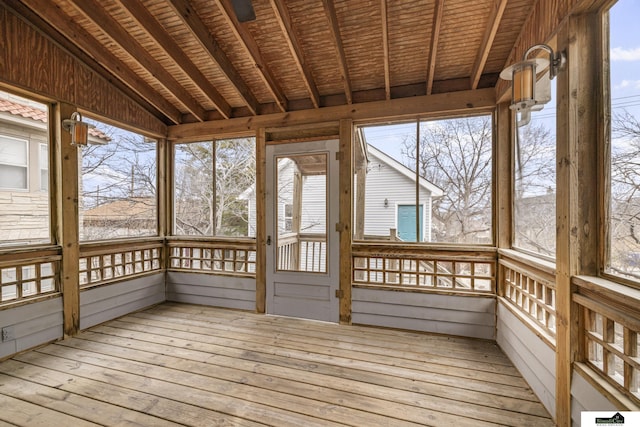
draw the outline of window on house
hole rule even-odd
[[[0,135],[0,187],[6,189],[28,189],[28,141],[26,140]]]
[[[551,101],[543,106],[543,110],[531,112],[531,122],[517,128],[514,151],[514,164],[513,209],[513,246],[519,249],[549,258],[555,258],[556,245],[556,133],[555,80],[552,80],[550,89]]]
[[[4,91],[0,91],[0,245],[35,244],[50,243],[50,213],[48,187],[48,169],[41,170],[39,165],[48,164],[48,156],[45,144],[39,143],[48,140],[48,106]],[[39,175],[45,178],[47,186],[41,188]],[[46,150],[40,150],[43,145]]]
[[[79,152],[82,164],[79,180],[80,205],[79,212],[80,239],[84,241],[157,235],[157,145],[155,141],[138,134],[93,120],[86,120],[96,127],[89,130],[89,144]]]
[[[418,121],[364,126],[357,128],[354,144],[354,239],[361,240],[423,242],[470,244],[491,244],[493,240],[492,215],[492,116],[478,116],[438,120]]]
[[[173,232],[177,235],[246,237],[254,237],[256,232],[255,179],[255,137],[246,137],[174,145],[174,217]]]
[[[609,175],[608,230],[604,269],[606,273],[634,280],[640,280],[640,167],[640,85],[640,38],[635,36],[637,2],[630,0],[619,0],[609,11],[610,104],[611,122],[611,149],[609,159]]]

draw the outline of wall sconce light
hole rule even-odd
[[[71,115],[70,119],[66,119],[62,121],[62,127],[69,132],[70,132],[72,139],[71,145],[78,146],[86,146],[88,142],[88,132],[89,128],[93,128],[94,126],[89,124],[82,121],[82,116],[80,112],[75,112]]]
[[[386,209],[389,205],[389,203],[388,198],[385,198],[384,201],[384,206]]]
[[[500,73],[500,77],[505,80],[512,80],[512,98],[510,108],[520,113],[520,117],[517,121],[517,126],[523,126],[529,123],[531,111],[539,111],[551,99],[550,88],[550,82],[565,65],[566,57],[563,52],[555,53],[551,47],[545,44],[538,44],[530,48],[524,53],[522,61],[516,63],[506,68]],[[529,54],[537,50],[544,50],[550,54],[548,58],[538,58],[528,59]],[[547,69],[547,66],[550,70],[538,79],[537,74]]]

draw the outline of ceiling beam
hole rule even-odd
[[[63,13],[61,9],[49,0],[22,0],[34,13],[38,15],[48,24],[73,43],[82,51],[93,57],[98,64],[105,69],[166,116],[168,120],[176,124],[181,123],[181,112],[167,100],[161,96],[147,83],[141,77],[137,75],[125,64],[115,56],[103,45],[98,42],[83,28]]]
[[[387,0],[381,0],[382,33],[383,43],[383,54],[384,68],[385,88],[385,92],[386,98],[388,101],[391,97],[390,68],[389,55],[389,46],[388,27],[387,4]]]
[[[255,117],[237,118],[226,120],[216,120],[200,123],[183,124],[168,127],[168,139],[180,142],[192,142],[200,140],[206,136],[226,137],[254,135],[257,130],[264,127],[280,128],[289,126],[308,125],[320,126],[325,123],[338,122],[342,119],[349,119],[363,121],[399,119],[419,116],[425,118],[448,117],[461,114],[489,113],[495,110],[496,101],[494,88],[463,91],[361,103],[280,113],[260,115]]]
[[[115,0],[145,32],[167,55],[214,105],[224,118],[231,118],[231,107],[209,80],[183,51],[183,50],[163,28],[162,26],[148,10],[139,0]]]
[[[434,80],[438,46],[444,8],[444,4],[445,0],[436,0],[434,10],[432,22],[432,28],[430,49],[428,66],[427,69],[427,85],[426,94],[429,95],[432,93]]]
[[[200,44],[205,51],[218,65],[221,70],[243,99],[250,112],[255,115],[258,114],[258,110],[259,104],[252,92],[214,38],[207,27],[189,3],[189,0],[169,0],[168,3],[174,10],[181,19],[186,28]]]
[[[139,64],[144,68],[162,85],[174,96],[200,121],[206,120],[206,112],[194,98],[175,80],[173,76],[146,51],[143,46],[122,27],[110,14],[105,11],[104,6],[98,3],[97,0],[72,0],[73,5],[88,18],[101,28],[108,36]]]
[[[496,35],[502,18],[508,2],[508,0],[496,0],[493,5],[490,17],[484,34],[483,39],[472,69],[470,81],[470,86],[472,90],[477,88],[479,82]]]
[[[285,37],[288,47],[310,95],[311,100],[315,108],[320,107],[320,96],[312,75],[310,70],[305,60],[300,43],[292,25],[291,18],[286,5],[283,0],[270,0],[271,5],[275,14],[276,18]]]
[[[330,24],[329,28],[337,53],[337,57],[343,82],[347,103],[352,105],[353,99],[350,76],[349,73],[345,54],[340,33],[338,19],[333,0],[323,0],[324,9]]]
[[[241,24],[237,19],[232,4],[230,0],[215,0],[219,8],[230,29],[241,44],[244,49],[252,59],[263,81],[273,97],[279,109],[283,112],[287,111],[288,105],[288,101],[270,69],[261,54],[258,45],[248,29],[247,24]]]

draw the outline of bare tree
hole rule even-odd
[[[612,126],[611,175],[611,191],[609,228],[610,251],[609,268],[616,272],[638,276],[640,272],[640,120],[638,116],[625,109],[621,113],[613,115]]]
[[[421,136],[417,148],[415,136],[407,138],[403,144],[403,157],[410,167],[415,168],[417,157],[419,175],[443,189],[445,195],[433,201],[433,235],[435,241],[457,243],[491,243],[492,217],[491,211],[492,201],[492,132],[491,119],[487,117],[476,117],[436,121],[421,126]]]
[[[221,140],[182,145],[178,146],[175,157],[176,161],[175,186],[176,234],[196,235],[246,236],[248,232],[248,202],[241,198],[242,193],[251,189],[255,179],[255,170],[254,141],[250,138],[229,140]]]

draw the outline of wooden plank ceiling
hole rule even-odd
[[[87,64],[143,104],[168,125],[266,114],[490,87],[494,86],[519,36],[521,28],[535,2],[526,0],[252,0],[256,20],[239,23],[230,0],[8,0],[8,4],[73,53],[91,59]]]

